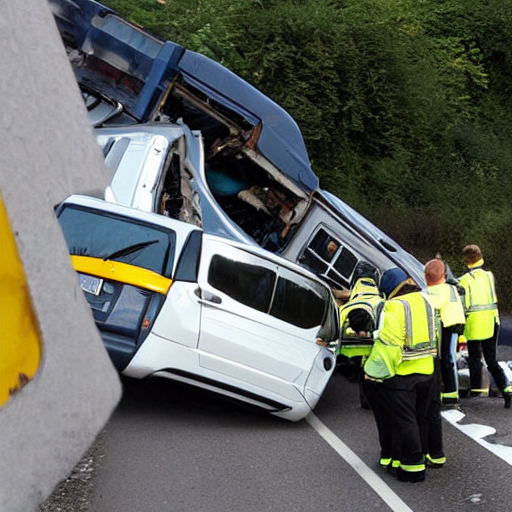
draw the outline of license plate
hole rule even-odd
[[[79,279],[82,290],[88,293],[95,295],[99,295],[103,282],[103,280],[99,278],[83,274],[79,274]]]

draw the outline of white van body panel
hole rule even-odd
[[[278,412],[277,404],[284,408],[278,415],[288,420],[295,421],[304,417],[314,406],[306,401],[303,393],[289,382],[275,377],[269,377],[265,372],[261,372],[261,380],[256,379],[254,372],[252,382],[248,381],[246,368],[241,365],[231,364],[231,372],[228,376],[224,371],[216,371],[214,362],[215,356],[210,355],[212,363],[209,369],[199,364],[199,351],[150,334],[130,363],[122,372],[124,376],[140,379],[151,377],[159,377],[175,380],[213,391],[266,409],[273,413]],[[261,384],[266,383],[272,378],[274,385],[271,390]]]
[[[275,385],[271,377],[277,377],[289,382],[297,382],[302,389],[312,364],[320,348],[315,341],[320,325],[306,330],[240,303],[210,285],[207,278],[208,266],[203,263],[217,253],[237,261],[241,261],[269,268],[279,275],[281,271],[286,274],[288,270],[279,266],[274,262],[259,258],[248,252],[228,245],[223,241],[212,241],[203,248],[202,263],[199,274],[199,284],[203,293],[208,292],[219,297],[222,303],[208,302],[203,307],[199,345],[201,366],[208,367],[213,364],[217,370],[230,374],[232,366],[241,365],[246,368],[247,378],[252,380],[252,375],[261,386],[271,389]],[[218,358],[211,360],[210,353],[224,358],[223,366]],[[269,376],[265,385],[263,375]]]
[[[195,294],[198,289],[197,283],[190,283],[177,281],[171,285],[166,299],[154,324],[152,331],[155,335],[166,340],[192,348],[197,348],[201,321],[201,306],[198,296]]]
[[[332,352],[325,348],[324,347],[317,355],[311,368],[304,390],[304,395],[306,400],[312,409],[316,406],[323,392],[329,381],[329,374],[326,370],[325,365],[329,363],[333,369],[336,365],[335,356]]]
[[[141,379],[154,376],[159,372],[176,369],[186,372],[197,374],[198,362],[198,357],[197,350],[190,348],[183,344],[173,342],[168,339],[157,336],[153,333],[150,333],[127,367],[122,371],[122,375],[133,378]],[[170,378],[170,372],[165,375]]]

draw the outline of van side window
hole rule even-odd
[[[219,255],[214,255],[211,262],[208,274],[208,283],[217,289],[225,293],[237,301],[241,303],[264,313],[268,313],[273,290],[276,279],[276,274],[271,270],[264,267],[233,260]]]
[[[343,247],[333,266],[335,271],[342,276],[348,280],[350,277],[358,261],[357,257],[349,250],[345,247]],[[336,279],[335,274],[331,271],[328,275],[334,279]]]
[[[270,313],[273,316],[284,321],[302,328],[306,329],[321,325],[324,319],[326,306],[329,299],[316,291],[284,278],[279,278],[275,295]]]
[[[316,274],[327,279],[329,283],[337,288],[349,288],[350,278],[358,260],[357,256],[353,253],[336,238],[323,229],[320,228],[300,257],[299,262],[303,265],[309,268]]]
[[[197,278],[200,256],[202,245],[202,232],[198,231],[193,231],[189,236],[179,259],[174,280],[178,281],[193,282],[197,282]]]

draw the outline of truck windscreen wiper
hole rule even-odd
[[[113,259],[128,255],[132,253],[136,252],[149,246],[156,243],[159,243],[159,240],[150,240],[152,241],[147,241],[134,244],[115,251],[103,258],[104,261]]]

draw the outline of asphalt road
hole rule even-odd
[[[139,512],[188,511],[225,512],[363,510],[367,512],[391,510],[420,512],[484,510],[488,512],[511,510],[512,452],[512,410],[505,410],[501,398],[463,399],[458,413],[464,417],[457,423],[444,422],[444,439],[448,461],[444,468],[428,470],[426,482],[418,484],[401,483],[377,466],[379,452],[375,425],[371,412],[359,408],[357,385],[335,373],[311,420],[292,423],[237,406],[209,394],[172,383],[154,383],[126,382],[123,398],[104,432],[88,511],[93,512]],[[500,346],[500,358],[512,359],[512,347]],[[473,432],[479,424],[486,435],[483,442]],[[497,455],[488,449],[487,442],[497,449]],[[464,433],[464,428],[473,433],[473,438]],[[511,456],[508,462],[499,455]]]

